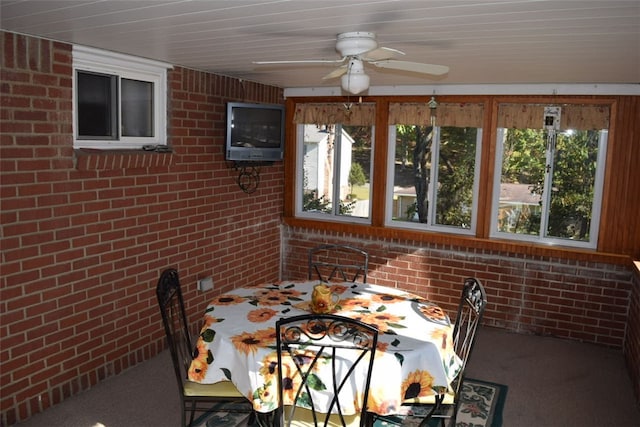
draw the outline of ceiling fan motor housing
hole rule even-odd
[[[375,34],[371,32],[348,32],[337,35],[336,49],[343,57],[356,56],[375,49],[378,47]]]

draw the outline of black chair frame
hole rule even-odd
[[[347,425],[339,397],[340,392],[348,381],[360,380],[362,385],[360,427],[371,425],[366,408],[370,381],[379,331],[374,327],[353,319],[331,314],[306,314],[280,319],[276,322],[276,336],[278,359],[278,408],[273,425],[288,427],[300,411],[307,411],[307,419],[311,418],[316,426],[328,426],[330,421]],[[327,413],[316,410],[311,390],[314,386],[313,370],[317,365],[325,362],[328,357],[331,361],[331,385],[326,387],[332,392]],[[301,403],[305,409],[300,410],[296,404],[285,406],[283,389],[289,385],[290,378],[285,380],[283,373],[283,354],[295,365],[296,376],[301,382],[293,392],[293,402]],[[342,351],[354,352],[355,359],[346,371],[338,361]],[[354,376],[359,365],[363,370],[366,365],[366,376]]]
[[[189,393],[186,393],[187,373],[196,350],[192,345],[191,335],[189,329],[177,270],[171,268],[163,271],[157,284],[156,292],[166,336],[171,355],[175,373],[179,388],[182,410],[182,426],[192,426],[196,412],[211,413],[214,404],[223,402],[229,404],[224,407],[224,412],[240,412],[253,414],[253,407],[247,399],[234,389],[235,393],[219,394],[218,389],[220,384],[201,384],[193,383],[189,384]],[[202,390],[202,395],[194,395],[194,391]],[[190,413],[189,423],[186,422],[187,413]]]
[[[456,377],[452,382],[449,390],[443,390],[443,393],[432,396],[433,402],[425,403],[418,401],[405,401],[404,405],[415,407],[422,405],[425,409],[424,413],[414,415],[422,417],[419,427],[426,427],[431,419],[438,418],[444,427],[447,419],[454,425],[460,400],[460,393],[464,380],[465,370],[474,346],[477,332],[480,325],[487,302],[486,292],[480,281],[475,278],[465,278],[455,320],[453,334],[453,347],[455,352],[461,359],[461,367]],[[375,416],[375,418],[383,419],[389,423],[394,425],[394,417]],[[452,404],[444,403],[448,394],[453,397]]]
[[[340,280],[347,282],[355,282],[362,276],[362,283],[366,283],[367,279],[369,258],[369,254],[365,251],[355,247],[347,245],[333,244],[323,244],[310,249],[308,255],[308,276],[309,280],[313,280],[315,272],[315,277],[324,282]],[[321,260],[320,255],[324,255]]]
[[[453,334],[453,349],[463,362],[459,372],[451,385],[451,392],[454,397],[453,405],[443,405],[451,407],[446,413],[441,411],[443,404],[444,395],[437,395],[436,401],[428,415],[420,422],[420,427],[425,427],[431,418],[440,418],[442,427],[446,426],[445,421],[449,418],[451,424],[455,425],[457,412],[460,401],[460,393],[464,379],[466,367],[473,349],[477,332],[481,322],[487,302],[486,292],[480,281],[475,278],[465,278],[461,298],[458,306]]]

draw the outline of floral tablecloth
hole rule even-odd
[[[395,289],[369,284],[340,283],[330,285],[333,291],[341,295],[335,314],[351,317],[376,326],[380,332],[371,381],[368,406],[369,411],[384,415],[395,414],[405,398],[433,394],[435,389],[448,386],[460,368],[460,360],[453,351],[452,340],[453,325],[440,307],[418,296]],[[277,407],[277,358],[275,350],[275,322],[277,318],[307,313],[313,287],[318,281],[304,282],[281,282],[253,287],[239,288],[213,299],[207,307],[202,328],[197,340],[197,352],[189,371],[189,380],[202,383],[212,383],[229,379],[252,403],[257,412],[270,412]]]

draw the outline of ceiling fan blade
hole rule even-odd
[[[320,64],[329,64],[342,63],[347,58],[342,58],[335,60],[291,60],[269,61],[252,61],[253,64],[261,65],[280,64],[306,64],[304,63],[313,64],[315,63]]]
[[[385,60],[391,59],[396,55],[405,55],[405,53],[399,50],[391,48],[385,47],[380,47],[364,53],[360,56],[362,60],[370,62]]]
[[[449,67],[441,65],[428,64],[415,62],[391,60],[384,60],[380,61],[370,62],[377,67],[408,71],[425,74],[438,75],[442,75],[449,72]]]
[[[336,69],[323,77],[322,76],[322,80],[326,80],[336,78],[341,76],[346,73],[347,73],[348,69],[348,66],[346,64]]]

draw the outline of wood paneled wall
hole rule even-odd
[[[561,98],[553,96],[542,97],[520,96],[439,96],[439,102],[483,102],[486,107],[482,157],[477,231],[475,237],[467,237],[448,234],[391,229],[384,226],[384,202],[373,202],[372,225],[329,223],[295,218],[294,194],[295,158],[295,127],[291,120],[287,134],[287,157],[285,161],[285,173],[289,177],[285,191],[285,221],[288,225],[358,233],[375,237],[400,238],[433,243],[449,243],[468,247],[544,256],[629,264],[629,259],[640,259],[640,96],[565,96]],[[597,250],[584,250],[493,239],[489,239],[490,202],[495,153],[495,133],[497,106],[499,102],[544,103],[582,102],[587,103],[605,103],[611,105],[611,119],[599,237]],[[429,97],[363,97],[363,102],[377,102],[375,161],[374,167],[373,198],[379,200],[384,198],[386,189],[387,125],[386,116],[389,102],[427,102]],[[297,102],[310,102],[315,100],[308,98],[287,99],[288,110],[293,111]],[[343,98],[330,98],[322,101],[331,102],[344,102]]]
[[[613,125],[609,143],[607,171],[604,193],[604,204],[602,213],[600,231],[599,250],[605,252],[629,255],[636,260],[640,259],[640,96],[618,96],[616,100],[612,123]]]

